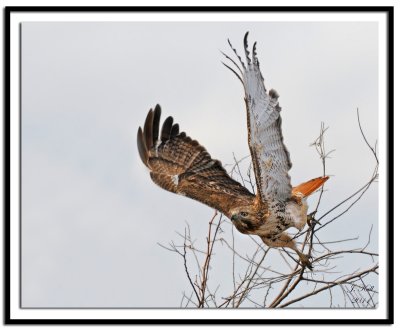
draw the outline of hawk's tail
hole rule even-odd
[[[303,198],[309,196],[325,183],[329,178],[329,176],[323,176],[321,177],[315,178],[299,185],[293,188],[292,191],[292,195]]]

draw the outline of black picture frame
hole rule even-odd
[[[393,217],[393,161],[394,143],[393,139],[394,123],[393,119],[394,89],[394,8],[389,7],[258,7],[127,7],[32,7],[4,7],[4,14],[4,93],[5,97],[4,108],[4,170],[3,174],[4,180],[4,290],[4,324],[181,324],[217,324],[232,325],[255,324],[394,324],[394,290],[393,280],[394,268],[394,252],[393,244],[394,240]],[[224,319],[110,319],[103,320],[97,319],[15,319],[11,317],[10,310],[10,195],[10,111],[10,23],[12,13],[19,13],[80,12],[84,13],[119,12],[155,12],[164,13],[177,12],[239,12],[243,13],[258,12],[302,12],[347,13],[354,12],[361,13],[378,12],[387,14],[387,69],[388,75],[387,88],[387,135],[388,147],[387,151],[388,157],[387,179],[388,183],[387,215],[388,225],[387,257],[388,271],[387,283],[388,299],[388,313],[386,319],[361,320],[357,319],[253,319],[232,320]]]

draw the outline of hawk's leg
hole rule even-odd
[[[315,220],[315,215],[317,211],[315,211],[311,212],[311,213],[307,215],[307,223],[309,227],[314,226],[317,224],[320,225],[322,224],[316,219]]]
[[[284,232],[283,233],[270,237],[271,236],[265,237],[261,237],[264,243],[269,246],[272,247],[285,247],[289,248],[293,250],[298,254],[301,264],[312,270],[312,265],[309,256],[305,254],[298,250],[298,249],[295,242],[291,236]]]
[[[311,257],[297,250],[295,250],[299,256],[299,258],[301,262],[302,266],[304,266],[311,270],[312,272],[313,268],[311,261],[310,262]]]

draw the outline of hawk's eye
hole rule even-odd
[[[246,212],[240,212],[240,215],[243,217],[247,217],[248,215],[248,213]]]

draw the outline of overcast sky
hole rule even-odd
[[[150,108],[159,102],[163,111],[163,118],[171,114],[186,133],[206,147],[212,156],[226,164],[233,163],[232,152],[238,159],[248,155],[244,94],[241,84],[235,76],[221,64],[221,50],[230,54],[227,38],[241,51],[244,32],[250,31],[249,42],[257,41],[259,58],[266,85],[279,91],[285,144],[289,149],[293,166],[290,172],[293,186],[322,174],[321,162],[311,144],[318,135],[321,122],[329,127],[326,137],[326,149],[336,149],[327,163],[327,173],[331,175],[321,210],[327,210],[360,187],[370,178],[374,165],[373,159],[359,132],[356,113],[358,106],[366,136],[373,144],[378,137],[378,27],[376,23],[293,23],[289,22],[190,23],[22,23],[22,307],[179,307],[183,291],[190,291],[181,259],[157,245],[180,240],[176,232],[183,232],[187,221],[198,240],[204,242],[209,220],[215,211],[199,203],[167,192],[154,185],[139,157],[136,147],[136,133]],[[364,246],[372,224],[371,249],[377,252],[378,220],[378,189],[376,184],[355,208],[321,233],[321,238],[329,240],[359,236],[360,240],[353,246]],[[212,278],[216,282],[232,281],[229,256],[213,263]],[[255,248],[250,238],[234,232],[238,248]],[[320,306],[321,301],[315,299],[305,306]],[[311,208],[316,200],[310,197]],[[229,221],[224,228],[230,232]],[[229,293],[229,286],[221,290]]]

